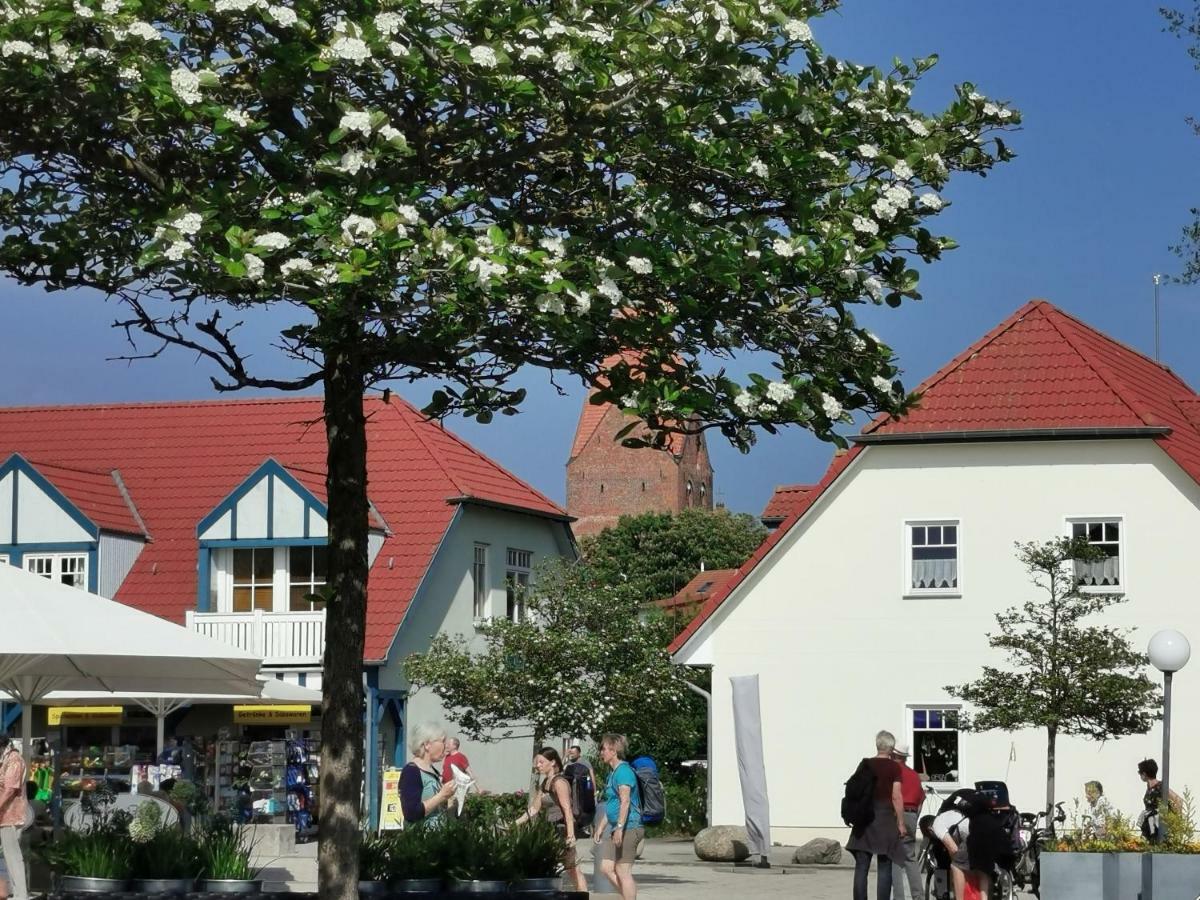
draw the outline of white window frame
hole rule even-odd
[[[47,553],[25,554],[22,560],[22,566],[26,572],[40,575],[54,582],[63,584],[64,562],[71,559],[79,566],[72,574],[83,583],[71,585],[86,591],[89,583],[88,556],[87,552],[67,552],[65,553]],[[35,564],[45,562],[50,564],[49,571],[43,572],[36,571]]]
[[[261,611],[267,613],[290,613],[290,589],[291,585],[289,553],[292,547],[285,545],[237,548],[217,548],[212,551],[212,588],[215,592],[216,600],[214,612],[234,614],[233,605],[233,555],[236,550],[250,549],[271,551],[273,555],[273,572],[271,584],[272,600],[270,608]],[[238,615],[253,615],[254,611],[239,611]]]
[[[489,544],[477,542],[473,546],[473,554],[471,566],[472,608],[472,618],[475,623],[479,623],[488,618],[490,611],[490,585],[488,581],[488,564]]]
[[[532,551],[509,547],[506,549],[505,602],[505,614],[511,621],[518,622],[524,618],[525,612],[525,603],[523,598],[518,598],[516,606],[510,610],[509,595],[513,583],[520,584],[525,591],[529,589],[533,555]]]
[[[962,519],[956,516],[935,517],[906,519],[903,524],[903,597],[933,597],[956,598],[962,596],[964,581],[964,557]],[[935,588],[918,588],[913,585],[912,571],[914,545],[912,539],[913,527],[951,526],[956,529],[956,541],[954,545],[956,549],[956,583],[955,587]],[[936,546],[948,546],[943,543]]]
[[[310,569],[310,578],[299,581],[293,580],[291,560],[291,554],[296,550],[311,551],[319,550],[322,545],[307,545],[303,546],[290,546],[282,548],[285,552],[284,557],[287,573],[287,582],[285,590],[284,603],[287,612],[313,612],[324,609],[324,603],[314,606],[313,601],[308,601],[308,609],[295,610],[291,609],[291,594],[294,586],[303,586],[307,588],[307,594],[316,594],[319,588],[328,586],[328,556],[326,560],[327,569],[324,581],[317,581],[315,577],[315,563]],[[315,552],[310,558],[315,559]]]
[[[962,713],[962,705],[957,703],[937,702],[928,703],[909,703],[905,705],[906,734],[911,754],[908,764],[920,773],[921,761],[917,758],[916,737],[917,731],[951,731],[958,735],[957,746],[958,761],[957,780],[951,781],[938,781],[931,778],[926,784],[937,788],[956,789],[963,783],[964,761],[964,751],[963,732],[960,727],[950,728],[928,728],[928,715],[932,710],[944,713],[951,712],[960,717]],[[927,716],[927,728],[917,729],[914,722],[914,713],[918,711],[925,711]]]
[[[1118,573],[1118,585],[1080,585],[1080,591],[1090,593],[1123,594],[1127,591],[1127,571],[1126,521],[1124,515],[1108,514],[1104,515],[1072,515],[1065,517],[1065,535],[1072,538],[1074,526],[1078,524],[1117,524],[1119,527],[1117,543]]]

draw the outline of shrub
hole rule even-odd
[[[565,840],[561,837],[553,824],[543,818],[538,818],[508,831],[502,837],[508,844],[508,852],[511,864],[512,877],[529,879],[554,877],[561,871],[566,849]]]
[[[483,794],[469,793],[464,806],[462,818],[483,820],[494,823],[510,824],[527,811],[530,800],[529,795],[521,790],[513,793]]]
[[[359,878],[363,881],[388,881],[390,876],[390,856],[389,852],[391,844],[390,835],[365,835],[361,841],[359,856]]]
[[[661,775],[664,787],[666,807],[664,820],[659,824],[646,827],[648,836],[694,836],[707,826],[707,771],[700,766],[679,771],[664,771]]]
[[[132,870],[132,845],[127,836],[106,828],[96,828],[83,832],[66,831],[58,839],[42,848],[41,854],[54,871],[65,876],[118,879],[130,878]]]
[[[424,879],[441,877],[445,871],[443,863],[443,845],[446,841],[445,827],[425,827],[419,824],[414,824],[402,830],[388,833],[388,880]]]

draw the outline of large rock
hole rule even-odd
[[[694,839],[694,851],[700,860],[715,862],[739,862],[751,856],[746,828],[739,826],[724,825],[705,828]]]
[[[838,841],[824,838],[816,838],[797,848],[793,857],[793,863],[800,864],[811,864],[836,865],[841,862],[843,850],[841,845]]]

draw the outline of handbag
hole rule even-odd
[[[24,832],[30,830],[36,822],[36,811],[30,801],[25,800],[25,812],[24,819],[21,826],[21,831]]]

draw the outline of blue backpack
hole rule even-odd
[[[665,793],[655,761],[650,756],[640,756],[631,762],[636,777],[641,803],[639,811],[644,825],[660,824],[665,816]]]

